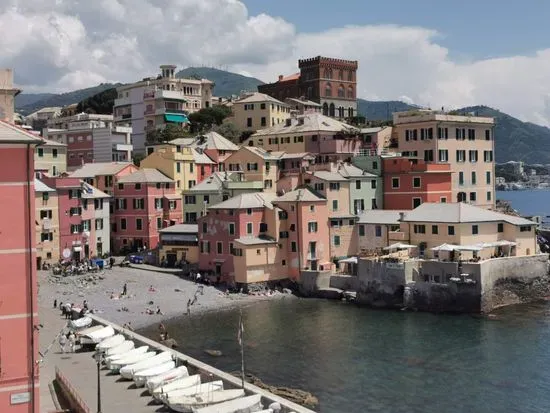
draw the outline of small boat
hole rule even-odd
[[[104,360],[108,368],[110,368],[110,365],[116,361],[120,360],[124,358],[127,358],[146,353],[149,348],[149,346],[140,346],[142,347],[135,348],[123,353],[115,354],[107,356]]]
[[[133,379],[135,383],[137,388],[145,386],[147,379],[158,375],[174,369],[175,367],[175,361],[169,361],[159,365],[143,370],[139,371],[138,373],[134,374]]]
[[[258,394],[244,397],[197,409],[192,409],[193,413],[251,413],[260,411],[263,407],[261,400],[261,395]],[[270,408],[268,411],[272,411]]]
[[[121,344],[125,341],[125,337],[121,334],[117,334],[112,336],[101,341],[95,348],[99,351],[105,351],[111,348],[113,348]]]
[[[89,327],[82,330],[78,331],[75,332],[76,336],[80,337],[86,335],[103,329],[105,327],[102,325],[97,325],[95,326]]]
[[[81,340],[80,341],[82,345],[96,344],[100,342],[105,339],[115,335],[115,331],[110,325],[99,330],[81,336]]]
[[[76,320],[73,320],[69,321],[69,328],[73,330],[77,330],[89,327],[92,323],[93,322],[92,318],[88,317],[85,316]]]
[[[173,355],[171,351],[166,351],[149,358],[141,361],[126,365],[120,369],[120,373],[123,378],[131,380],[135,373],[158,365],[165,362],[173,360]]]
[[[108,366],[114,373],[118,373],[123,367],[137,363],[154,357],[156,354],[154,351],[138,354],[127,357],[121,358],[117,360],[111,361]]]
[[[166,372],[147,379],[146,384],[147,389],[152,393],[157,387],[167,384],[181,378],[189,376],[188,369],[184,366],[180,366]]]
[[[113,355],[121,354],[125,353],[134,349],[135,345],[134,341],[129,340],[125,340],[125,341],[118,345],[110,348],[105,351],[105,356],[107,357]]]
[[[179,390],[183,390],[191,387],[196,388],[201,386],[201,378],[199,374],[177,379],[165,385],[160,386],[154,389],[152,393],[153,398],[160,400],[165,397],[168,393]]]
[[[168,396],[166,403],[171,410],[182,413],[192,413],[194,409],[197,409],[224,402],[236,399],[245,396],[245,391],[242,389],[232,389],[230,390],[223,390],[210,392],[200,393],[193,396],[180,396],[175,398]]]

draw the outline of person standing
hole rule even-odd
[[[76,338],[73,332],[71,331],[69,335],[68,340],[69,344],[70,352],[74,353],[75,351],[76,342]]]
[[[126,282],[123,286],[123,290],[122,295],[125,296],[127,295],[127,284]]]
[[[187,306],[187,313],[188,317],[190,315],[191,299],[188,299]]]
[[[61,351],[61,353],[65,353],[66,348],[65,347],[67,342],[67,338],[64,333],[61,333],[59,337],[59,344]]]

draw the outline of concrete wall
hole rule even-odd
[[[300,293],[306,296],[314,296],[321,289],[326,289],[330,288],[331,278],[331,272],[327,271],[326,272],[310,271],[301,271],[300,278]]]
[[[113,327],[116,332],[123,333],[129,339],[136,341],[136,348],[138,345],[147,345],[158,351],[171,351],[180,362],[177,364],[184,364],[204,377],[209,377],[208,381],[223,380],[224,384],[224,388],[241,388],[241,379],[231,375],[188,356],[138,334],[124,329],[119,326],[99,317],[94,315],[90,315],[96,324],[109,325]],[[277,401],[282,407],[281,413],[287,413],[291,412],[300,413],[314,413],[313,411],[282,398],[259,388],[246,382],[244,388],[247,395],[260,394],[264,403],[268,405]]]
[[[331,275],[329,282],[329,286],[332,288],[337,288],[346,291],[357,291],[359,286],[359,279],[357,276],[345,275]]]

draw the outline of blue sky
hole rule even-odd
[[[411,26],[418,26],[435,30],[441,35],[437,43],[448,48],[454,59],[482,59],[521,54],[528,55],[548,47],[550,42],[550,1],[540,0],[502,0],[461,0],[457,1],[441,0],[419,0],[415,1],[395,0],[380,0],[376,2],[365,0],[326,1],[324,0],[244,0],[251,15],[266,13],[272,16],[278,16],[295,25],[298,32],[316,32],[347,25],[393,24]]]

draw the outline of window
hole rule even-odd
[[[378,166],[377,161],[373,161],[372,165],[372,169],[374,170],[378,169]]]
[[[316,233],[318,229],[318,227],[317,222],[309,222],[308,225],[308,232],[311,233]]]
[[[219,240],[216,244],[217,248],[217,253],[219,254],[223,254],[223,243],[220,241]]]
[[[476,150],[470,150],[469,153],[469,161],[473,163],[478,161],[478,151]]]
[[[448,139],[448,128],[438,128],[438,139]]]
[[[413,188],[420,188],[421,186],[421,178],[419,177],[413,177]]]
[[[445,197],[441,197],[440,199],[440,203],[445,203],[447,202],[447,198]]]
[[[425,225],[421,224],[415,224],[414,227],[414,233],[417,234],[425,234],[426,228],[425,230]]]
[[[235,233],[235,224],[233,223],[229,223],[229,235],[234,235]]]
[[[487,151],[484,151],[484,162],[493,162],[493,151],[491,150]]]
[[[127,199],[125,198],[120,198],[116,199],[117,203],[116,205],[117,209],[122,210],[128,209],[127,208]]]
[[[377,184],[376,180],[371,180],[371,189],[376,189],[377,185]]]
[[[127,223],[125,218],[121,218],[120,225],[120,229],[122,230],[126,230],[127,228]]]
[[[260,223],[259,226],[259,232],[262,233],[263,233],[267,232],[268,228],[268,227],[267,223]]]
[[[465,162],[466,158],[466,151],[464,150],[457,150],[456,153],[456,161],[459,162]]]
[[[155,198],[155,209],[159,210],[162,209],[162,198]]]
[[[470,200],[471,201],[475,202],[476,200],[476,192],[470,192],[469,196]]]
[[[466,129],[462,128],[456,128],[456,139],[459,140],[465,140],[466,138]]]
[[[340,183],[338,182],[330,182],[329,187],[330,190],[333,191],[339,191],[340,189]]]
[[[43,192],[42,195],[42,200],[44,201],[48,201],[49,199],[49,193],[45,192]]]
[[[392,188],[394,189],[398,189],[400,185],[400,181],[399,178],[392,178]]]
[[[196,204],[196,196],[192,195],[185,195],[184,199],[185,203],[185,204],[189,204],[191,205]]]
[[[52,241],[53,241],[53,233],[49,232],[51,233],[41,233],[41,242]]]
[[[50,210],[43,210],[41,211],[40,212],[40,219],[51,219],[52,217],[52,211]]]
[[[375,236],[378,237],[382,237],[382,227],[380,225],[376,225],[378,226],[375,226]]]
[[[477,172],[473,171],[471,173],[471,183],[472,185],[476,185],[477,182],[476,173]]]
[[[267,124],[266,117],[261,117],[261,126],[264,126],[264,128]]]
[[[252,118],[247,118],[247,127],[252,127]]]
[[[247,234],[249,235],[253,233],[253,223],[249,222],[248,224],[247,222]]]
[[[52,156],[53,158],[57,158],[58,156],[58,150],[56,149],[52,149]]]
[[[202,241],[200,245],[200,252],[203,253],[210,253],[210,242],[208,241]]]
[[[434,155],[433,150],[425,150],[424,153],[424,161],[427,162],[432,162],[434,157],[432,156]]]
[[[324,191],[324,184],[322,183],[315,183],[314,185],[314,189],[317,191]]]
[[[284,239],[289,237],[289,232],[287,231],[280,231],[279,233],[279,237],[280,239]]]
[[[193,188],[196,184],[196,181],[194,180],[190,180],[189,179],[188,184],[189,189]]]
[[[208,226],[207,222],[203,222],[202,225],[202,231],[203,233],[207,233],[208,231]]]
[[[531,232],[532,227],[529,225],[525,225],[527,226],[520,226],[520,232]]]
[[[365,226],[363,225],[359,225],[359,236],[365,236]]]
[[[475,129],[468,129],[468,140],[475,140],[476,136],[476,132]]]
[[[70,229],[71,233],[74,234],[80,233],[81,231],[80,225],[71,224]]]
[[[359,190],[361,189],[361,182],[360,180],[356,180],[355,183],[356,189]]]
[[[472,225],[472,235],[476,235],[480,232],[479,231],[478,225]]]
[[[257,249],[256,251],[257,255],[261,255],[261,249]]]
[[[344,85],[340,85],[338,88],[337,92],[338,96],[339,97],[343,97],[341,98],[345,97],[345,90],[343,86]]]
[[[145,208],[145,202],[144,198],[139,198],[135,199],[134,197],[133,202],[133,209],[138,210],[146,209]]]
[[[295,224],[291,224],[289,228],[291,230],[289,231],[295,232],[296,228],[295,230],[296,225]]]
[[[161,229],[162,227],[162,219],[161,217],[157,217],[157,229]]]
[[[438,153],[438,158],[439,162],[448,162],[448,150],[439,150]]]
[[[331,83],[327,83],[325,87],[325,96],[327,97],[331,97],[332,95],[332,88],[330,84]]]
[[[70,214],[70,216],[76,216],[81,215],[82,209],[78,207],[71,207],[69,212]]]
[[[38,148],[37,151],[39,157],[43,157],[44,152],[43,149],[44,148]]]
[[[486,195],[487,201],[491,201],[492,199],[492,193],[491,191],[487,191]]]
[[[455,234],[455,230],[454,226],[448,226],[448,235],[454,236]]]
[[[490,171],[486,171],[486,184],[491,184],[491,173]]]
[[[338,209],[338,200],[333,200],[332,203],[332,211],[337,211]]]
[[[143,222],[141,218],[137,218],[136,221],[136,229],[139,230],[143,230]]]
[[[334,246],[340,246],[340,236],[335,235],[333,238],[333,242]]]
[[[179,173],[181,172],[181,164],[180,162],[176,162],[176,172]]]
[[[297,252],[297,243],[294,241],[292,241],[291,244],[291,252]]]
[[[504,224],[502,223],[498,223],[497,226],[497,232],[499,233],[503,233],[504,231]]]
[[[95,219],[95,230],[102,230],[104,227],[103,223],[103,219]]]
[[[415,197],[414,199],[413,197],[412,208],[414,209],[421,205],[422,203],[422,199],[417,197]]]
[[[460,171],[459,174],[459,185],[464,185],[464,172]]]
[[[485,140],[490,141],[491,139],[491,131],[492,130],[488,129],[486,130],[485,131]]]
[[[120,190],[124,190],[124,185],[123,183],[119,183],[118,185],[118,189]]]
[[[69,199],[81,198],[81,192],[80,190],[72,189],[70,190],[69,191]]]
[[[135,186],[135,190],[141,190],[141,183],[136,183]]]
[[[170,200],[169,203],[169,210],[175,210],[176,208],[176,201],[174,200]]]
[[[432,234],[437,235],[438,233],[438,226],[436,225],[432,225]]]

